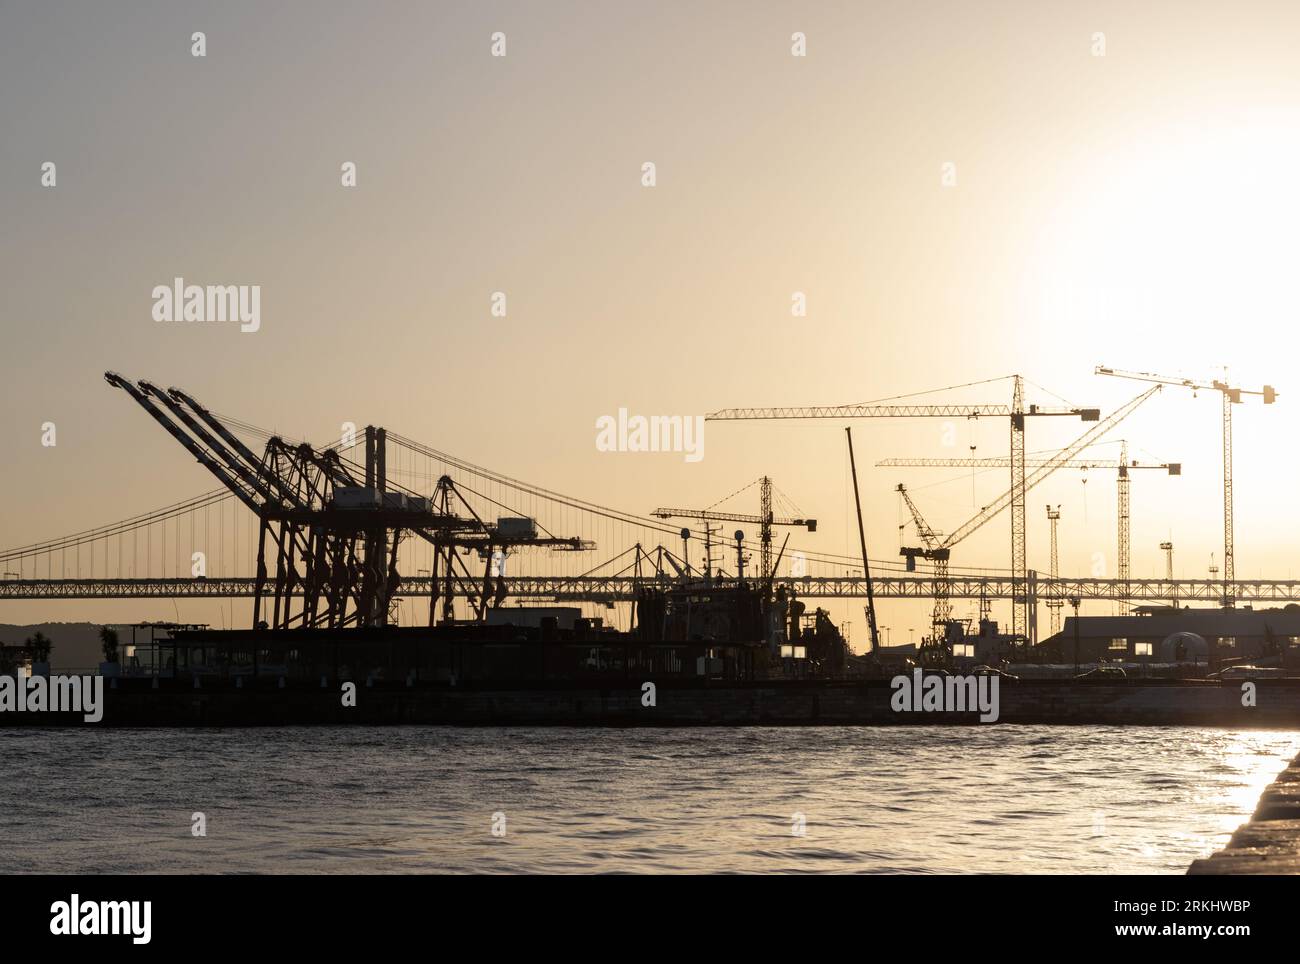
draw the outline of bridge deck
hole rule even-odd
[[[195,597],[253,597],[255,581],[252,577],[204,578],[0,580],[0,599],[53,599]],[[1224,593],[1223,581],[1197,580],[1122,580],[1061,578],[1054,580],[1032,572],[1024,591],[1029,598],[1040,603],[1050,599],[1124,600],[1159,603],[1175,598],[1181,602],[1220,602]],[[633,600],[637,586],[649,583],[630,576],[597,576],[567,577],[521,576],[506,579],[512,598],[606,601]],[[866,581],[860,577],[811,577],[787,580],[803,598],[866,598]],[[1300,602],[1300,580],[1260,580],[1238,580],[1231,585],[1233,599],[1244,602]],[[1013,582],[1008,575],[953,576],[949,595],[956,598],[1013,599]],[[935,583],[931,577],[887,575],[872,579],[875,597],[931,599]],[[398,596],[427,597],[432,589],[428,576],[404,578]]]

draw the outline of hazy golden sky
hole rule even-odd
[[[597,452],[594,420],[621,407],[645,414],[701,413],[732,405],[850,403],[1018,372],[1071,403],[1113,409],[1142,386],[1092,375],[1095,363],[1125,368],[1276,384],[1283,397],[1267,410],[1253,398],[1236,411],[1237,576],[1294,576],[1297,394],[1289,372],[1297,313],[1292,237],[1300,216],[1300,8],[1284,3],[763,3],[121,4],[8,2],[0,5],[0,182],[5,457],[0,542],[9,547],[119,519],[213,487],[212,479],[100,374],[107,368],[185,388],[213,408],[295,436],[332,440],[343,421],[374,422],[520,478],[632,511],[709,504],[765,472],[822,524],[807,548],[854,554],[841,423],[708,424],[705,459]],[[1184,462],[1181,479],[1141,473],[1133,483],[1133,575],[1163,575],[1162,539],[1173,538],[1179,575],[1201,576],[1222,547],[1218,397],[1166,390],[1111,436],[1129,438],[1134,457]],[[1029,566],[1047,570],[1046,502],[1062,504],[1061,568],[1084,575],[1100,552],[1114,574],[1114,476],[1063,472],[1030,494]],[[862,474],[872,556],[898,551],[896,482],[906,481],[937,528],[953,529],[1007,487],[1006,472],[935,471],[868,469]],[[198,284],[261,284],[262,330],[153,322],[150,291],[177,276]],[[957,425],[955,447],[945,447],[942,422],[873,421],[855,426],[863,464],[891,455],[1006,455],[1006,422]],[[3,604],[0,620],[171,617],[172,603]],[[956,550],[954,566],[1007,566],[1009,538],[1004,517]],[[1030,425],[1030,450],[1056,449],[1082,430],[1077,421]],[[881,621],[895,627],[924,626],[926,608],[885,603]],[[949,397],[1004,402],[1002,383]],[[861,643],[857,604],[835,606]],[[205,603],[180,602],[181,617],[213,618]],[[508,317],[490,316],[492,292],[508,294]],[[343,162],[357,163],[358,187],[339,185]],[[507,57],[490,56],[492,32],[506,32]],[[40,446],[44,421],[58,424],[57,447]],[[206,32],[207,57],[191,57],[192,32]],[[807,57],[790,56],[793,32],[807,34]],[[807,293],[807,317],[791,317],[794,291]],[[57,164],[57,187],[41,187],[43,162]],[[657,165],[657,186],[640,184],[645,161]],[[955,164],[956,185],[942,186],[943,164]],[[1060,403],[1034,387],[1030,401]]]

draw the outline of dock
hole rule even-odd
[[[1243,707],[1236,682],[1153,680],[1082,682],[1070,680],[1016,680],[999,688],[996,720],[982,722],[978,708],[932,712],[896,708],[891,680],[722,680],[653,677],[646,679],[459,680],[454,683],[417,680],[356,680],[355,701],[343,702],[340,692],[349,681],[331,677],[304,680],[188,678],[118,678],[105,685],[102,726],[452,725],[457,726],[688,726],[1013,725],[1202,726],[1281,729],[1300,729],[1300,680],[1261,681],[1259,705]],[[0,726],[86,725],[79,714],[0,712]],[[1270,815],[1270,819],[1293,818],[1300,824],[1300,785],[1297,781],[1291,810]],[[646,695],[653,682],[654,700]]]
[[[1188,869],[1188,875],[1300,875],[1300,756],[1297,756],[1263,793],[1251,819],[1236,830],[1225,848],[1208,857],[1194,861]]]

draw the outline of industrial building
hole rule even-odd
[[[1067,616],[1063,631],[1041,642],[1037,650],[1045,661],[1093,663],[1103,661],[1195,662],[1215,666],[1263,660],[1285,660],[1300,644],[1300,606],[1291,603],[1282,609],[1141,607],[1130,614],[1115,616]]]

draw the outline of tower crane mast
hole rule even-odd
[[[1065,601],[1060,596],[1056,581],[1059,577],[1058,532],[1058,524],[1061,517],[1060,506],[1053,508],[1049,503],[1046,507],[1050,528],[1050,574],[1053,581],[1053,589],[1046,603],[1050,611],[1051,623],[1051,633],[1054,637],[1059,630],[1060,622],[1060,611]]]
[[[1167,540],[1160,543],[1159,548],[1166,553],[1166,578],[1168,582],[1172,584],[1174,576],[1173,555],[1174,547],[1172,541]],[[1177,594],[1177,590],[1175,586],[1171,590],[1171,608],[1178,609]]]

